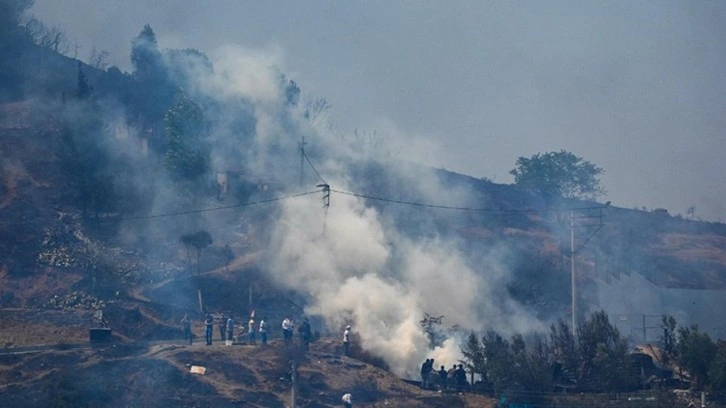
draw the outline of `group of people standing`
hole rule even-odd
[[[207,313],[204,320],[206,345],[212,345],[214,326],[218,325],[220,339],[230,345],[239,338],[234,336],[236,324],[232,316],[226,316],[221,314],[215,318],[211,313]],[[254,312],[247,321],[246,328],[248,339],[248,344],[256,345],[259,336],[261,346],[267,345],[268,339],[267,318],[265,317],[256,322]],[[302,323],[297,329],[300,340],[300,345],[303,352],[307,351],[310,343],[313,339],[313,334],[309,318],[304,318]],[[292,344],[295,331],[295,324],[292,318],[286,316],[282,321],[281,328],[286,347]],[[181,321],[185,340],[191,345],[194,338],[191,319],[186,313]],[[351,326],[347,324],[342,337],[342,353],[345,357],[350,355],[351,338],[352,334]],[[433,364],[433,359],[431,359],[431,366],[427,369],[431,371]]]
[[[466,372],[462,364],[454,364],[451,369],[446,370],[444,364],[434,375],[434,358],[427,359],[422,365],[421,370],[422,381],[421,387],[425,389],[434,389],[434,381],[438,386],[439,390],[445,391],[453,388],[458,392],[463,391],[468,385],[466,377]]]
[[[205,339],[207,345],[212,345],[214,328],[215,324],[218,326],[220,336],[220,340],[230,343],[234,340],[235,322],[232,316],[226,316],[222,314],[215,319],[212,314],[208,313],[205,318]]]
[[[259,337],[260,345],[267,345],[268,337],[267,318],[265,317],[257,321],[252,313],[245,326],[238,325],[232,316],[226,316],[222,314],[215,316],[210,313],[206,313],[204,321],[205,331],[205,343],[212,346],[214,327],[218,325],[220,340],[228,343],[239,340],[239,336],[235,338],[235,327],[243,332],[246,330],[246,334],[248,337],[248,344],[256,345]],[[310,343],[313,339],[312,327],[308,318],[304,318],[297,330],[303,350],[307,350]],[[295,330],[295,322],[289,317],[285,317],[282,322],[282,328],[283,338],[286,344],[290,344],[292,342]],[[185,313],[181,321],[185,341],[192,345],[194,336],[192,329],[192,322],[188,314]],[[344,344],[349,344],[350,326],[348,326],[344,335]]]
[[[304,318],[302,324],[297,329],[300,339],[301,349],[306,352],[309,347],[309,343],[313,340],[312,328],[308,318]],[[295,330],[295,323],[291,318],[287,317],[282,320],[282,324],[283,338],[287,347],[292,343]]]
[[[219,330],[220,340],[229,344],[236,340],[235,335],[235,327],[239,327],[232,316],[225,316],[223,313],[216,317],[210,313],[207,313],[204,320],[206,345],[212,345],[213,339],[214,326],[217,325]],[[256,322],[252,314],[247,324],[247,331],[250,344],[256,344],[258,333],[262,345],[267,345],[267,332],[266,317]],[[184,339],[191,345],[193,342],[194,335],[192,331],[192,322],[186,312],[181,320],[182,329],[184,334]]]

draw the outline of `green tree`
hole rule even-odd
[[[697,325],[689,327],[682,327],[678,329],[678,341],[677,345],[678,359],[680,363],[692,376],[692,387],[696,389],[701,389],[708,384],[708,375],[711,363],[716,355],[717,351],[716,345],[707,334],[699,331]]]
[[[510,392],[515,392],[519,394],[518,400],[524,403],[528,403],[540,405],[546,405],[540,396],[550,390],[552,386],[552,372],[549,357],[549,353],[548,348],[544,341],[541,337],[536,337],[534,346],[529,350],[521,334],[515,334],[511,339],[510,345],[511,353],[512,376],[510,386]]]
[[[146,24],[136,38],[132,42],[131,60],[134,70],[134,76],[141,81],[145,81],[149,80],[153,81],[157,80],[163,73],[163,69],[161,57],[161,52],[159,51],[155,33],[149,24]]]
[[[726,391],[726,341],[720,339],[717,344],[717,349],[716,354],[709,367],[708,374],[709,379],[714,390],[719,391]]]
[[[290,79],[285,87],[285,95],[287,104],[291,106],[297,106],[299,101],[301,92],[298,86],[295,81],[291,80]]]
[[[174,179],[181,181],[196,181],[206,174],[210,166],[210,148],[204,138],[206,133],[206,126],[204,114],[200,106],[186,96],[183,92],[178,92],[174,105],[167,111],[164,119],[167,142],[167,146],[164,158],[164,165]]]
[[[82,68],[82,64],[79,59],[77,66],[77,85],[76,96],[80,99],[88,99],[91,95],[93,91],[93,87],[89,83],[87,78]]]
[[[34,4],[34,0],[0,0],[0,44],[14,40],[22,31],[20,26],[26,11],[30,9]]]
[[[173,104],[176,88],[169,74],[161,52],[158,47],[156,36],[152,28],[147,23],[132,43],[131,60],[133,67],[134,86],[130,89],[131,99],[130,109],[134,120],[139,122],[138,125],[145,127],[152,126],[162,120],[169,107]],[[157,150],[162,143],[158,140],[152,140],[150,146]]]
[[[33,6],[33,0],[0,0],[0,89],[0,103],[23,99],[26,95],[25,83],[28,78],[28,67],[23,62],[28,54],[32,37],[26,27],[22,27],[25,13]]]
[[[477,335],[473,332],[471,332],[466,341],[461,348],[462,353],[464,356],[462,363],[466,366],[468,371],[471,375],[471,382],[473,385],[475,374],[479,374],[482,378],[486,378],[484,347]]]
[[[550,350],[553,360],[561,365],[564,372],[569,374],[571,377],[576,378],[578,373],[579,363],[577,343],[571,329],[564,320],[559,319],[557,323],[550,326]]]
[[[184,244],[187,250],[187,255],[189,259],[189,253],[191,248],[196,249],[196,255],[197,275],[201,275],[200,267],[200,263],[202,251],[213,243],[213,240],[210,234],[206,230],[201,230],[194,233],[185,234],[180,237],[180,241]]]
[[[668,365],[675,360],[677,353],[676,320],[673,316],[667,315],[663,315],[660,328],[661,329],[661,333],[659,337],[659,341],[661,349],[661,355],[660,362],[664,365]]]
[[[225,263],[225,268],[228,273],[229,271],[229,266],[231,261],[234,260],[235,256],[234,252],[228,243],[222,250],[221,252],[221,256],[222,256]]]
[[[557,152],[537,153],[529,158],[519,157],[515,164],[515,168],[509,172],[514,176],[516,185],[538,192],[548,199],[559,197],[585,199],[594,199],[606,193],[600,182],[599,176],[604,173],[603,169],[590,162],[586,161],[570,152],[563,150]]]
[[[629,365],[627,341],[621,337],[617,328],[609,322],[607,314],[603,311],[599,311],[592,314],[578,329],[578,344],[580,363],[580,379],[590,378],[596,381],[601,391],[623,389],[632,386],[636,380],[633,376]]]
[[[424,312],[423,318],[418,322],[426,334],[429,340],[429,347],[433,348],[438,345],[438,341],[437,336],[440,331],[444,316],[434,316]]]
[[[105,146],[108,134],[105,128],[99,106],[94,100],[86,95],[84,99],[72,99],[65,104],[62,117],[61,143],[57,144],[57,151],[62,163],[62,168],[69,183],[65,190],[67,198],[82,209],[85,216],[91,215],[97,218],[103,213],[115,212],[118,207],[118,195],[114,173],[109,164],[112,160]],[[79,75],[79,80],[86,77]]]
[[[482,340],[486,362],[486,368],[487,380],[493,388],[496,395],[508,389],[512,383],[514,375],[512,365],[512,355],[508,342],[492,329],[486,333]]]
[[[534,343],[529,354],[527,369],[525,373],[529,379],[525,382],[527,389],[544,392],[549,391],[552,387],[553,382],[552,357],[551,348],[544,337],[538,335],[534,337]]]

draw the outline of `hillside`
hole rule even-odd
[[[382,141],[355,135],[353,139],[316,126],[309,107],[300,103],[300,87],[274,67],[240,75],[230,61],[213,61],[197,50],[159,50],[152,28],[146,26],[133,42],[134,73],[98,69],[26,42],[13,43],[23,57],[13,62],[19,86],[3,91],[0,107],[0,348],[0,398],[14,406],[286,406],[290,389],[287,363],[294,357],[279,341],[279,323],[284,317],[309,318],[321,336],[306,359],[300,359],[299,406],[335,407],[342,393],[351,390],[363,406],[419,406],[486,407],[493,401],[478,394],[425,392],[406,381],[416,378],[422,360],[434,356],[448,367],[463,358],[460,345],[468,332],[495,330],[507,335],[543,333],[552,322],[571,318],[571,270],[574,266],[579,320],[603,307],[631,343],[654,341],[645,318],[674,313],[682,324],[700,324],[711,336],[726,338],[724,317],[713,313],[726,286],[726,225],[582,200],[546,198],[531,191],[402,161]],[[224,314],[243,322],[254,313],[272,321],[272,347],[182,345],[179,318],[189,312],[199,339],[204,312]],[[89,328],[99,325],[99,311],[113,331],[113,342],[88,348]],[[337,343],[346,324],[353,324],[358,348],[351,358],[340,358]],[[430,333],[421,328],[425,316],[440,316],[438,329]],[[204,376],[189,373],[189,364],[208,368]],[[707,292],[712,302],[696,305],[701,293]]]
[[[93,406],[109,400],[121,407],[153,397],[161,407],[185,401],[191,405],[284,406],[289,384],[279,378],[285,374],[255,369],[252,377],[245,368],[274,363],[280,346],[260,353],[255,349],[172,345],[167,341],[181,337],[178,321],[183,312],[197,309],[196,289],[202,289],[208,309],[235,313],[249,308],[248,292],[253,292],[255,307],[276,322],[286,315],[303,316],[306,296],[280,288],[260,271],[266,255],[257,230],[264,230],[266,221],[250,222],[243,237],[232,246],[236,256],[226,264],[212,249],[203,261],[201,276],[190,277],[185,271],[186,260],[180,246],[158,264],[143,256],[154,250],[129,247],[106,249],[119,254],[145,272],[134,282],[111,281],[121,292],[113,296],[99,281],[95,288],[98,297],[83,298],[93,291],[87,275],[73,259],[87,252],[86,244],[76,238],[80,234],[99,234],[94,222],[84,226],[72,206],[64,205],[63,187],[69,185],[51,147],[59,132],[52,125],[4,127],[0,147],[3,153],[2,272],[1,344],[8,350],[30,346],[88,343],[88,328],[97,324],[93,311],[102,308],[119,344],[90,350],[49,350],[36,354],[3,357],[4,397],[23,406],[33,406],[50,398]],[[696,222],[648,212],[609,207],[604,212],[605,225],[588,244],[577,264],[586,302],[588,281],[610,274],[611,280],[636,271],[660,287],[703,289],[724,288],[726,237],[723,225]],[[513,277],[506,286],[513,296],[541,316],[565,315],[569,300],[569,261],[562,252],[567,249],[567,215],[515,214],[476,214],[463,219],[430,211],[410,213],[405,221],[416,228],[410,234],[427,234],[422,224],[444,235],[458,235],[473,252],[477,247],[506,246],[519,261],[513,265]],[[355,368],[336,363],[335,346],[328,341],[315,345],[314,356],[324,362],[301,365],[301,394],[309,406],[335,406],[335,398],[347,387],[364,387],[360,382],[375,381],[375,388],[364,391],[370,407],[385,401],[400,401],[395,406],[436,406],[486,406],[474,396],[428,395],[373,367]],[[453,189],[471,189],[490,205],[502,208],[518,208],[531,202],[529,193],[439,170],[438,174]],[[207,365],[210,374],[201,377],[189,374],[187,364]],[[373,201],[371,205],[399,216],[400,209]],[[109,378],[139,392],[123,392],[107,383]],[[395,186],[378,189],[380,195],[394,194]],[[158,346],[138,342],[163,341]],[[28,117],[33,115],[32,103],[28,103]],[[201,326],[195,328],[201,338]]]
[[[70,288],[81,281],[82,275],[70,273],[59,248],[49,248],[52,261],[38,262],[44,247],[59,245],[48,241],[52,236],[69,238],[73,228],[83,228],[68,193],[73,188],[56,150],[63,136],[52,111],[34,101],[1,105],[2,192],[0,222],[4,238],[1,242],[3,291],[0,298],[5,306],[21,307],[42,305],[63,286]],[[569,283],[569,212],[541,213],[506,212],[510,209],[537,209],[540,205],[532,195],[511,186],[496,184],[440,170],[432,173],[453,191],[467,190],[474,194],[473,202],[484,207],[505,210],[491,213],[481,212],[459,214],[432,209],[406,212],[408,208],[374,200],[368,203],[383,214],[387,213],[410,234],[424,236],[433,232],[459,237],[468,251],[502,244],[508,248],[514,276],[508,287],[521,301],[535,306],[542,316],[562,315],[568,306]],[[622,274],[639,273],[658,287],[697,289],[726,289],[726,228],[724,224],[693,221],[660,213],[609,206],[601,210],[586,212],[602,218],[602,227],[583,248],[577,260],[578,273],[585,287],[590,279],[616,279]],[[376,195],[418,201],[416,194],[407,196],[394,184],[372,184],[371,180],[385,180],[375,175],[379,165],[351,168],[351,174],[367,182],[358,186],[362,192],[375,191]],[[266,226],[246,218],[246,231],[265,230]],[[565,202],[556,204],[565,208],[591,207],[592,203]],[[173,265],[182,265],[187,261],[176,258],[172,250],[170,258],[156,260]],[[234,248],[243,252],[250,243],[248,235],[244,234],[246,241],[233,243]],[[134,248],[118,248],[135,258],[143,253]],[[159,266],[146,263],[145,269],[152,279]],[[578,239],[585,239],[594,229],[577,229]],[[67,275],[68,284],[57,285]],[[206,260],[213,266],[221,260]],[[39,280],[45,284],[27,284]]]
[[[289,406],[291,387],[288,362],[285,358],[285,347],[279,340],[263,348],[259,346],[189,345],[169,342],[155,345],[123,344],[75,350],[49,351],[28,355],[2,355],[0,369],[3,386],[0,392],[6,404],[16,407],[53,406],[95,406],[122,407],[140,405],[152,407],[216,407],[235,406],[272,408]],[[338,407],[340,398],[346,391],[358,396],[357,402],[362,406],[431,407],[491,407],[489,399],[476,395],[437,394],[400,381],[383,370],[347,357],[342,358],[334,354],[335,348],[330,342],[314,342],[306,358],[302,359],[298,370],[297,403],[299,407]],[[203,375],[189,373],[192,365],[207,368]]]

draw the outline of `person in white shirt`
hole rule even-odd
[[[260,321],[258,326],[260,335],[261,343],[262,345],[266,345],[267,343],[266,321],[266,317],[263,317]]]
[[[352,408],[352,395],[349,393],[347,393],[342,396],[342,400],[344,404],[344,407],[348,408]]]
[[[343,334],[343,355],[348,356],[349,353],[350,343],[351,327],[349,324],[348,327],[347,325]]]
[[[248,322],[248,331],[249,343],[253,345],[256,344],[256,337],[255,322],[253,318],[250,318]]]
[[[291,340],[293,336],[293,329],[294,327],[291,319],[286,317],[282,322],[283,336],[286,344],[288,344]]]

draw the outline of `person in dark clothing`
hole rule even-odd
[[[190,345],[191,345],[193,341],[193,337],[191,329],[191,321],[188,316],[189,315],[185,313],[185,314],[181,321],[182,326],[184,334],[184,339],[188,341]]]
[[[298,331],[300,335],[301,341],[301,346],[303,351],[307,351],[309,344],[311,340],[312,336],[311,326],[308,319],[306,317],[300,327],[299,325]]]
[[[226,329],[227,339],[230,345],[234,338],[234,321],[232,317],[230,315],[227,320],[226,325]]]
[[[426,359],[424,363],[422,365],[420,372],[422,379],[421,387],[425,389],[429,389],[429,376],[431,372],[433,369],[433,359]]]
[[[219,329],[221,341],[223,342],[227,340],[226,335],[226,317],[222,314],[219,320]]]
[[[456,385],[455,376],[457,367],[455,363],[448,371],[447,374],[447,384],[451,390],[455,389]]]
[[[458,367],[455,372],[455,377],[456,381],[457,391],[463,391],[467,384],[466,376],[466,372],[463,367],[463,364],[459,364]]]
[[[208,313],[206,316],[205,321],[205,336],[206,344],[208,345],[212,345],[213,328],[214,324],[214,320],[212,315]]]
[[[448,373],[443,364],[438,372],[439,378],[439,385],[441,390],[446,390],[447,381],[448,375]]]

